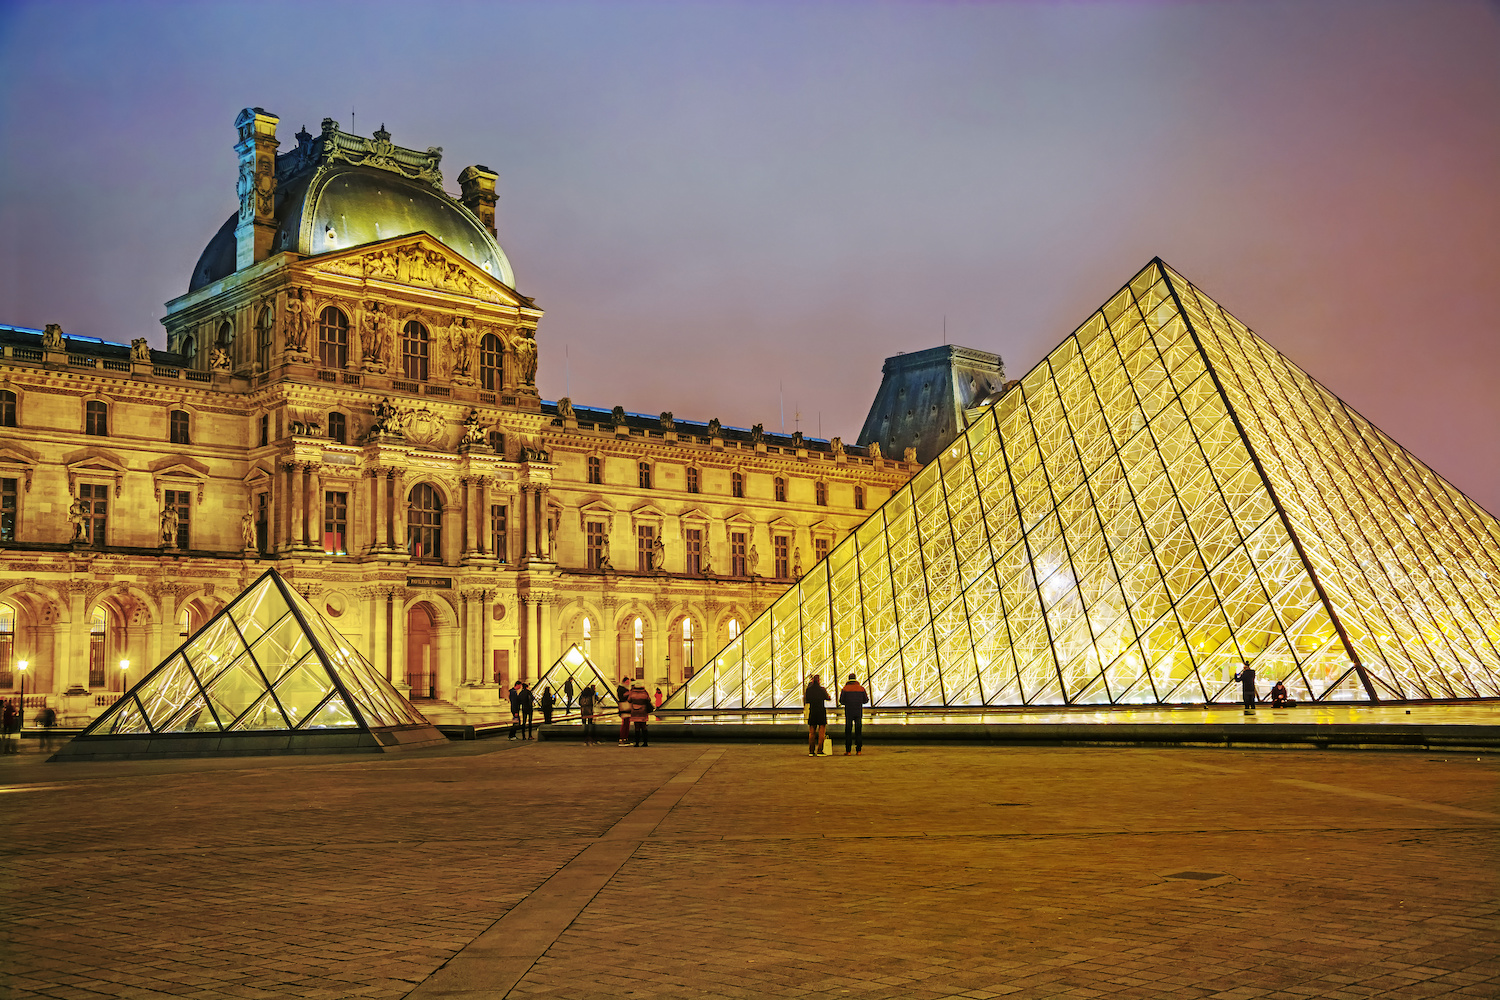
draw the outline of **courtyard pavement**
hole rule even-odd
[[[648,748],[486,740],[376,757],[301,757],[46,764],[34,750],[0,759],[0,996],[22,998],[456,998],[543,997],[1090,998],[1401,998],[1500,997],[1500,756],[1429,752],[877,745],[858,757],[809,758],[799,744],[658,744]]]

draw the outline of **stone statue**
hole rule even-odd
[[[152,360],[148,343],[146,338],[136,338],[131,341],[131,359],[133,362],[150,364]]]
[[[253,510],[247,509],[243,514],[241,520],[242,547],[247,551],[254,550],[257,546],[255,518]]]
[[[675,431],[675,421],[672,411],[663,411],[660,415],[660,422],[661,428],[665,431]]]
[[[795,449],[802,449],[804,446],[804,437],[800,430],[795,430],[792,436],[792,444]]]
[[[365,302],[365,312],[366,336],[363,345],[363,366],[366,370],[385,371],[390,363],[391,348],[389,316],[381,310],[379,302],[373,300]]]
[[[830,448],[832,453],[836,456],[841,456],[845,454],[845,449],[841,437],[835,436],[830,441]]]
[[[210,356],[210,369],[215,372],[222,373],[230,372],[231,364],[228,352],[219,346],[212,349]]]
[[[447,349],[451,360],[450,369],[451,376],[461,379],[468,379],[472,367],[473,329],[468,319],[458,317],[448,328]]]
[[[255,186],[254,163],[249,161],[242,161],[240,166],[236,189],[240,204],[239,215],[240,222],[248,222],[253,218],[255,205],[252,196]]]
[[[83,505],[80,499],[75,498],[68,511],[68,519],[72,529],[72,542],[77,543],[87,543],[87,519],[83,511]]]
[[[764,435],[763,424],[757,423],[751,427],[751,441],[752,445],[758,445],[763,443]]]
[[[613,569],[609,554],[610,546],[608,535],[601,538],[601,545],[598,557],[598,568],[602,571],[608,571]]]
[[[461,444],[467,446],[484,444],[486,440],[486,429],[482,424],[478,409],[470,408],[463,419],[463,429]]]
[[[557,406],[559,415],[562,419],[569,420],[577,419],[570,397],[562,397],[558,402]]]
[[[57,324],[46,324],[43,336],[42,345],[45,351],[66,351],[62,328]]]
[[[302,288],[294,288],[288,294],[285,322],[286,352],[293,354],[305,354],[308,334],[308,318],[306,314],[307,306],[304,300],[305,292]]]
[[[760,557],[757,547],[752,543],[749,549],[748,556],[748,568],[751,576],[758,576]]]
[[[160,517],[160,539],[162,547],[175,548],[177,539],[177,531],[179,523],[179,517],[175,506],[167,505],[162,511]]]
[[[701,575],[707,577],[716,575],[713,570],[711,565],[709,548],[706,543],[701,550],[699,571]]]
[[[275,179],[270,159],[263,159],[259,162],[255,180],[256,208],[257,214],[265,216],[273,214],[274,206]]]
[[[404,419],[402,411],[387,396],[374,406],[374,415],[375,421],[370,430],[370,435],[389,434],[402,434]]]
[[[613,427],[620,427],[625,426],[626,422],[626,414],[623,406],[616,405],[613,409],[611,415]]]
[[[881,447],[878,441],[872,441],[867,447],[867,451],[868,455],[871,459],[878,460],[882,458],[882,454]]]
[[[515,348],[519,381],[522,386],[534,386],[537,367],[537,347],[531,331],[522,329],[520,333]]]
[[[794,550],[793,573],[793,578],[799,578],[803,575],[802,566],[803,553],[799,544]]]
[[[903,456],[903,461],[909,463],[913,463],[917,462],[916,451],[914,447],[909,446],[904,449]]]
[[[708,431],[710,438],[714,438],[721,437],[722,433],[722,424],[718,417],[714,417],[708,423]]]
[[[661,537],[659,535],[654,539],[651,551],[651,562],[650,569],[654,572],[660,572],[664,569],[665,557],[664,545]]]

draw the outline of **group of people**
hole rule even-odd
[[[1255,669],[1248,664],[1242,663],[1241,668],[1234,676],[1234,680],[1240,682],[1242,690],[1242,698],[1245,715],[1253,714],[1258,699],[1255,681]],[[1283,682],[1279,680],[1271,688],[1268,699],[1272,708],[1283,708],[1295,706],[1296,702],[1290,699],[1288,690]]]
[[[3,753],[10,754],[19,753],[19,739],[24,723],[24,710],[19,699],[5,699],[0,710],[0,736],[3,736]],[[54,709],[49,706],[44,706],[38,711],[34,722],[41,732],[40,748],[44,750],[51,749],[52,743],[53,729],[57,723],[57,717]]]
[[[664,697],[660,688],[656,688],[654,695],[647,693],[641,682],[622,679],[616,690],[617,711],[620,719],[619,746],[649,747],[649,718],[653,710],[661,707]],[[512,723],[508,739],[513,740],[534,740],[534,717],[536,708],[541,707],[544,724],[550,724],[558,702],[549,685],[538,698],[525,681],[516,681],[508,692]],[[596,709],[600,697],[594,685],[590,683],[578,692],[578,705],[586,745],[599,745],[596,727]],[[567,707],[571,709],[575,686],[571,676],[564,687]]]
[[[836,701],[844,711],[845,726],[844,735],[845,755],[862,755],[862,732],[863,710],[870,700],[867,691],[851,672]],[[808,756],[827,755],[824,749],[827,726],[827,702],[835,700],[823,686],[820,675],[814,674],[804,692],[804,710],[809,730],[808,739]]]

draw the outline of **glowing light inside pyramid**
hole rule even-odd
[[[1200,702],[1228,699],[1238,665],[1252,662],[1264,684],[1281,679],[1299,700],[1500,697],[1500,525],[1173,271],[1154,261],[746,629],[671,698],[673,708],[798,707],[809,675],[860,674],[878,706],[947,706]]]

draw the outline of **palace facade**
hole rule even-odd
[[[536,387],[539,306],[521,293],[495,232],[496,174],[481,165],[460,172],[458,198],[443,191],[439,151],[396,147],[383,129],[368,139],[343,132],[331,119],[280,153],[274,114],[248,108],[238,116],[239,208],[206,246],[184,295],[166,304],[168,350],[0,325],[0,695],[25,694],[28,711],[48,702],[70,723],[95,716],[269,566],[274,566],[436,722],[494,716],[501,684],[537,676],[575,641],[603,668],[672,690],[909,479],[918,467],[912,450],[887,458],[874,436],[866,447],[692,420],[541,400]],[[1004,379],[976,379],[966,353],[964,400],[980,397]],[[948,395],[943,419],[962,429],[962,405]]]

